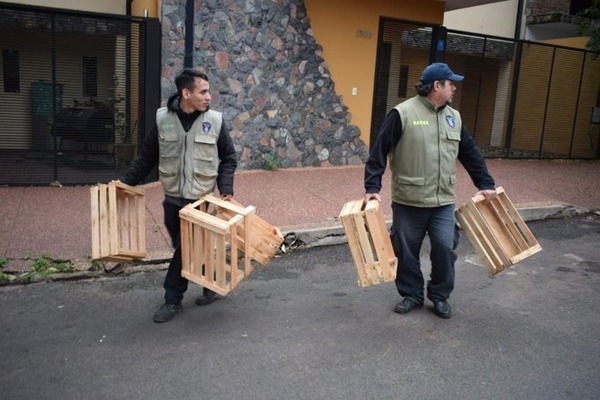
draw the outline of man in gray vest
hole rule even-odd
[[[222,198],[227,199],[233,197],[233,183],[237,162],[235,149],[221,113],[210,109],[211,94],[208,79],[205,74],[189,69],[183,71],[175,80],[177,93],[169,98],[166,107],[158,109],[156,115],[156,123],[150,130],[145,138],[135,161],[120,180],[128,185],[137,185],[158,164],[159,179],[165,192],[164,209],[164,221],[171,238],[175,250],[164,281],[165,302],[154,315],[154,322],[167,322],[182,310],[181,303],[189,282],[181,276],[182,264],[180,241],[180,227],[179,210],[186,205],[195,201],[206,194],[218,190]],[[196,304],[201,306],[211,304],[216,298],[214,292],[204,288],[202,297],[196,299]]]
[[[463,126],[459,112],[450,106],[456,87],[454,82],[462,81],[465,77],[454,73],[446,63],[434,63],[425,68],[416,87],[417,95],[399,104],[388,113],[373,144],[369,158],[365,166],[365,200],[376,199],[381,201],[379,194],[388,159],[392,175],[392,201],[393,221],[390,234],[395,254],[398,259],[396,287],[403,300],[395,306],[394,311],[402,315],[424,304],[424,280],[420,265],[420,251],[425,235],[429,236],[431,244],[431,275],[426,287],[428,299],[432,301],[434,314],[446,319],[451,317],[451,307],[447,301],[454,287],[456,252],[459,235],[454,216],[455,204],[456,160],[460,161],[483,196],[488,200],[496,196],[494,180],[488,172],[485,161],[472,138]]]

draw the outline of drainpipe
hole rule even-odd
[[[523,12],[525,0],[518,0],[518,7],[516,21],[514,40],[515,45],[512,88],[513,88],[509,105],[507,129],[505,139],[505,156],[509,158],[514,125],[515,112],[516,105],[517,91],[520,76],[522,45],[521,36],[521,29]]]
[[[523,15],[525,0],[518,0],[517,12],[514,39],[516,40],[520,40],[521,38],[521,32]]]
[[[193,68],[193,55],[194,33],[194,15],[195,11],[194,4],[194,0],[186,0],[185,23],[185,36],[184,41],[185,45],[184,68]]]

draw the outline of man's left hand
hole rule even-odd
[[[480,195],[484,197],[485,201],[490,201],[497,197],[497,193],[496,190],[480,190],[474,195],[476,196]]]

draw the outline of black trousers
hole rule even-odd
[[[181,236],[179,212],[180,208],[194,201],[182,199],[182,205],[174,204],[166,200],[163,202],[164,214],[164,223],[171,238],[174,249],[174,253],[169,265],[163,286],[165,290],[165,303],[170,304],[180,304],[188,287],[188,280],[181,276],[182,265],[181,246]]]

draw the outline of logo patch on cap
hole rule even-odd
[[[208,133],[211,129],[212,125],[208,122],[203,122],[202,128],[203,126],[203,131],[204,133]]]
[[[445,118],[448,124],[451,128],[454,128],[456,124],[455,125],[455,120],[453,116],[449,115],[448,114]]]

